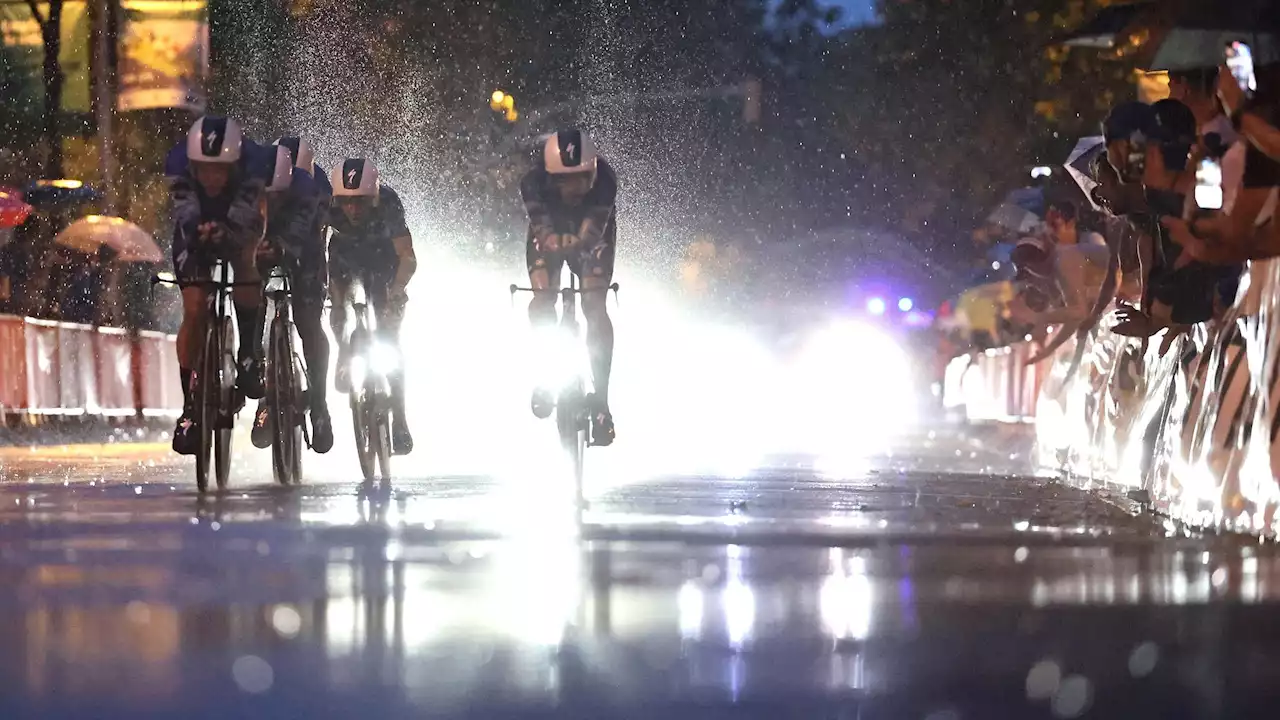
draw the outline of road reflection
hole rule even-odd
[[[405,542],[394,529],[404,504],[374,489],[352,504],[362,524],[331,535],[308,533],[261,548],[247,526],[199,527],[148,550],[84,541],[76,552],[27,550],[24,567],[10,549],[0,580],[17,591],[18,603],[0,630],[0,686],[13,699],[180,705],[213,687],[248,695],[353,691],[385,695],[437,709],[466,707],[478,701],[563,704],[598,697],[716,697],[731,700],[784,690],[834,695],[881,691],[965,671],[1021,678],[1037,662],[1080,640],[1085,629],[1121,652],[1199,651],[1197,640],[1152,620],[1177,609],[1199,619],[1277,600],[1280,559],[1259,556],[1256,547],[1171,548],[890,546],[856,549],[720,545],[692,549],[678,545],[579,542],[554,533],[511,540],[438,544]],[[237,588],[229,600],[216,601],[218,584]],[[278,512],[291,515],[287,494]]]

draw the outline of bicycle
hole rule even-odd
[[[260,281],[230,281],[230,265],[224,259],[216,259],[209,280],[168,280],[157,275],[151,278],[152,285],[164,284],[180,288],[203,287],[212,291],[208,298],[205,340],[196,376],[196,387],[191,390],[200,412],[200,445],[196,457],[196,479],[199,493],[207,493],[211,455],[216,485],[219,491],[225,491],[228,485],[231,459],[231,442],[235,416],[244,405],[244,398],[236,391],[235,330],[230,314],[229,294],[236,287],[261,286]]]
[[[305,365],[294,345],[294,326],[291,314],[291,289],[288,272],[277,263],[269,272],[264,283],[264,298],[272,301],[274,311],[269,330],[264,373],[268,404],[272,413],[272,455],[273,475],[280,485],[300,484],[302,479],[301,457],[305,446],[309,448],[311,444],[305,421],[307,389],[302,386],[302,378],[307,377]]]
[[[349,339],[349,375],[351,383],[349,398],[359,463],[365,480],[371,482],[379,470],[384,483],[391,478],[390,460],[392,455],[391,426],[392,394],[388,375],[396,369],[397,361],[394,350],[378,340],[375,331],[370,329],[371,312],[364,291],[363,283],[358,280],[351,285],[352,305],[355,317],[355,326]]]
[[[584,362],[571,361],[575,367],[560,380],[555,402],[556,425],[561,445],[568,455],[573,469],[576,507],[581,511],[586,505],[583,486],[585,451],[590,445],[591,406],[586,388],[589,374],[584,368]],[[583,341],[581,335],[581,325],[577,316],[577,296],[592,292],[618,292],[619,286],[616,282],[606,287],[583,289],[578,287],[578,277],[570,272],[569,286],[564,288],[539,290],[530,287],[508,286],[513,299],[516,292],[558,294],[562,302],[561,318],[557,326],[561,341],[576,347],[575,354],[582,359]]]

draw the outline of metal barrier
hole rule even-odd
[[[7,415],[19,415],[178,416],[182,403],[175,352],[176,336],[146,331],[133,334],[121,329],[0,315],[0,411]]]
[[[1101,483],[1126,488],[1161,512],[1194,525],[1274,537],[1280,536],[1280,321],[1280,260],[1253,262],[1242,282],[1236,301],[1221,319],[1200,325],[1174,339],[1163,357],[1159,351],[1168,329],[1151,338],[1144,348],[1141,340],[1115,335],[1105,323],[1083,341],[1080,364],[1071,371],[1077,343],[1068,341],[1043,367],[1017,367],[1017,348],[968,358],[962,382],[952,378],[959,370],[948,367],[948,394],[961,391],[963,400],[948,399],[948,403],[975,407],[968,415],[976,419],[1008,419],[1020,416],[1001,407],[1009,396],[1009,380],[1023,387],[1012,394],[1025,399],[1028,382],[1041,388],[1033,409],[1040,462],[1088,483]],[[1025,403],[1017,402],[1013,409],[1026,411]]]

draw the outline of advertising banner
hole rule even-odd
[[[119,77],[118,108],[123,111],[168,108],[177,108],[201,112],[207,103],[203,85],[208,75],[209,43],[206,0],[120,0]]]

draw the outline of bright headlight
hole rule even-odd
[[[534,334],[534,354],[536,365],[536,375],[540,386],[552,391],[563,389],[579,377],[582,367],[584,352],[583,345],[579,338],[558,327],[551,327],[538,330]]]
[[[370,366],[376,374],[387,375],[396,371],[399,367],[399,355],[395,347],[381,342],[376,342],[370,347],[369,358]]]

